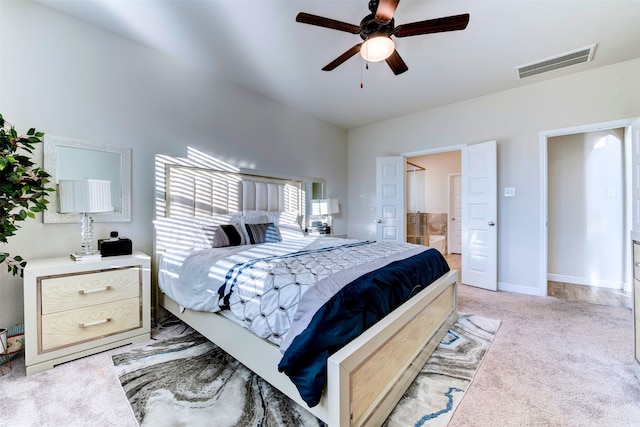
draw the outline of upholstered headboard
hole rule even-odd
[[[213,169],[194,165],[190,159],[168,157],[162,156],[161,161],[156,160],[156,212],[154,224],[154,252],[158,254],[168,249],[184,249],[210,246],[212,236],[208,234],[213,225],[246,222],[248,216],[259,215],[264,221],[278,224],[282,237],[292,237],[302,234],[301,222],[305,204],[305,192],[302,180],[284,179],[234,171]]]
[[[292,211],[301,212],[303,204],[302,182],[234,172],[221,171],[177,165],[166,165],[165,217],[200,217],[237,212],[261,210],[266,211]]]

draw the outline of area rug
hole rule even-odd
[[[142,426],[208,425],[221,427],[232,426],[322,426],[321,422],[196,332],[177,320],[163,326],[154,343],[112,357],[115,370],[137,421]],[[457,322],[453,325],[387,420],[384,426],[446,426],[473,379],[500,325],[500,321],[461,313]]]

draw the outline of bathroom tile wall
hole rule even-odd
[[[428,245],[428,235],[438,235],[447,236],[447,213],[407,213],[407,242],[419,244]]]

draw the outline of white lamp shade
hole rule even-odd
[[[338,199],[329,199],[328,214],[334,214],[339,213],[339,206]]]
[[[84,179],[82,180],[60,180],[58,189],[59,193],[59,197],[60,213],[90,213],[109,212],[114,210],[111,201],[111,182],[107,180]]]
[[[388,36],[376,36],[374,37],[369,37],[362,45],[360,51],[361,56],[367,61],[372,62],[378,62],[386,59],[394,52],[395,48],[393,41]]]

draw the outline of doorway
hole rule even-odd
[[[630,249],[627,245],[631,222],[630,143],[626,128],[633,120],[617,121],[541,132],[541,161],[542,197],[541,234],[542,240],[540,290],[541,295],[554,295],[557,291],[558,283],[571,287],[582,285],[613,289],[622,292],[630,290]]]
[[[480,143],[460,145],[420,152],[404,153],[399,156],[385,156],[376,158],[376,239],[381,240],[406,241],[406,187],[405,183],[406,169],[406,158],[416,161],[415,157],[457,151],[460,159],[460,173],[462,180],[462,258],[460,264],[462,268],[463,283],[490,290],[497,290],[497,153],[497,141],[493,140]],[[447,189],[446,182],[450,174],[446,172],[443,187]],[[386,231],[392,228],[393,232],[385,240]],[[448,205],[445,201],[445,211]]]
[[[461,150],[453,150],[413,156],[406,158],[407,166],[407,190],[405,208],[407,215],[407,241],[433,247],[439,250],[445,255],[451,252],[449,228],[458,228],[454,222],[460,223],[461,217],[457,217],[451,212],[450,189],[450,176],[461,174]]]

